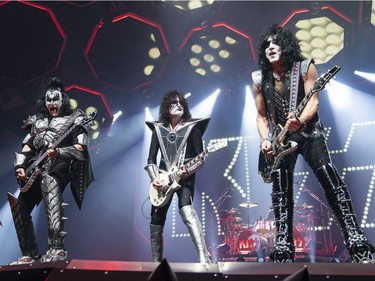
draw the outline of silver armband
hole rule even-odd
[[[147,171],[147,172],[152,182],[155,178],[157,178],[159,174],[159,170],[157,166],[158,165],[152,164],[148,164],[148,165],[143,168]]]
[[[26,144],[29,140],[31,138],[31,134],[29,134],[31,133],[27,134],[25,138],[23,139],[22,144]]]
[[[186,170],[188,173],[190,175],[196,172],[202,168],[204,163],[204,161],[203,160],[199,160],[196,162],[191,166],[186,166]]]
[[[77,136],[78,144],[86,146],[88,146],[89,138],[88,140],[88,135],[86,133],[82,133]]]
[[[26,160],[26,156],[24,154],[15,152],[15,154],[14,167],[21,166],[23,166],[24,165]]]
[[[69,160],[74,158],[80,160],[84,161],[85,159],[83,155],[78,149],[73,146],[67,146],[69,147],[57,148],[57,151],[59,152],[59,156],[62,160],[63,159]]]

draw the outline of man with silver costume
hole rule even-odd
[[[94,180],[87,149],[88,143],[88,134],[89,127],[81,122],[85,115],[80,111],[73,112],[69,98],[63,90],[64,88],[60,80],[56,76],[48,79],[47,90],[37,102],[38,113],[24,121],[23,128],[30,131],[22,143],[22,149],[20,153],[15,153],[15,174],[22,189],[17,199],[8,192],[8,200],[10,204],[17,235],[22,254],[13,264],[28,264],[38,261],[45,262],[67,260],[67,252],[64,248],[64,240],[67,233],[64,230],[64,208],[67,204],[63,202],[62,194],[66,186],[70,181],[72,193],[80,210],[85,191],[90,183]],[[48,229],[48,249],[45,255],[40,256],[35,237],[31,213],[35,206],[39,204],[43,200]],[[40,167],[36,168],[31,177],[28,170],[38,160],[44,152],[46,156]],[[56,147],[51,145],[60,139],[60,143]],[[69,130],[73,130],[70,134],[66,134]],[[31,179],[34,174],[38,176]]]
[[[190,167],[184,164],[198,155],[203,151],[203,146],[202,137],[208,125],[209,119],[191,119],[191,115],[189,109],[187,101],[183,94],[173,89],[165,94],[159,109],[159,122],[145,122],[152,131],[152,135],[148,159],[148,164],[145,169],[150,177],[153,188],[161,191],[166,189],[166,184],[161,181],[159,174],[159,170],[170,171],[173,167],[177,167],[180,178],[179,184],[182,187],[174,191],[178,197],[178,208],[183,221],[187,228],[198,253],[200,263],[210,263],[200,220],[193,206],[193,199],[194,195],[196,171],[200,169],[204,163],[203,159]],[[171,196],[169,200],[163,207],[152,205],[151,210],[150,237],[151,243],[152,257],[154,262],[160,262],[163,258],[163,231],[168,210],[172,200]],[[159,168],[157,165],[157,156],[160,149],[161,154]]]

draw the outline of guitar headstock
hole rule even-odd
[[[95,119],[97,115],[97,112],[93,111],[93,112],[88,115],[87,115],[80,120],[80,124],[83,125],[87,124]]]
[[[329,81],[341,68],[341,67],[336,65],[332,68],[318,79],[317,80],[314,85],[312,91],[315,92],[323,90],[326,85]]]
[[[220,150],[228,146],[227,140],[220,140],[208,146],[207,149],[208,152],[214,152]]]

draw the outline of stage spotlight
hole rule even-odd
[[[286,26],[292,31],[293,31],[300,42],[302,53],[306,58],[314,59],[316,64],[322,64],[326,63],[342,52],[344,48],[351,44],[352,25],[352,21],[335,9],[327,5],[316,5],[311,9],[306,9],[294,11],[280,26]]]
[[[366,79],[367,80],[373,83],[375,83],[375,73],[372,73],[357,71],[358,70],[354,71],[354,75],[355,74]]]
[[[122,111],[119,111],[113,115],[113,119],[112,124],[122,115]]]
[[[185,96],[184,96],[186,99],[190,97],[191,95],[190,91],[189,93],[185,94]]]
[[[225,23],[215,23],[203,28],[200,26],[193,28],[186,37],[179,49],[179,54],[186,69],[198,79],[204,82],[208,80],[239,79],[245,75],[245,71],[254,63],[255,59],[254,50],[250,36]]]
[[[215,104],[217,97],[221,90],[220,89],[216,89],[212,94],[191,109],[191,112],[193,116],[198,116],[202,118],[207,118],[211,116],[211,113]]]
[[[157,116],[159,107],[156,107],[152,109],[148,108],[150,107],[145,107],[145,121],[153,121],[156,119],[152,116]]]
[[[255,109],[256,109],[254,98],[252,92],[252,91],[249,85],[247,85],[245,89],[246,93],[245,100],[245,102],[243,110],[242,125],[241,130],[241,135],[247,136],[252,135],[252,131],[256,130],[255,122],[257,113]]]

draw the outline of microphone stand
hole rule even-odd
[[[329,211],[329,207],[315,194],[309,189],[307,187],[303,186],[302,189],[305,193],[306,192],[313,198],[320,203],[320,210],[321,214],[322,224],[323,225],[327,224],[328,227],[328,220],[326,223],[325,219],[325,216],[323,210],[323,206],[327,209],[327,213],[328,219],[330,216]],[[323,231],[324,246],[325,245],[326,247],[329,243],[328,252],[325,253],[332,255],[333,253],[333,244],[331,228],[329,228],[329,242],[328,244],[326,233],[326,231]],[[312,236],[314,236],[313,238],[315,241],[315,235]]]
[[[220,196],[214,203],[214,205],[216,208],[217,209],[224,203],[227,198],[231,197],[232,196],[228,194],[230,190],[230,188],[225,188],[221,195]],[[213,224],[214,226],[214,211],[213,209],[210,216],[211,224],[211,236],[212,246],[212,250],[216,250],[216,258],[217,256],[217,250],[215,248],[214,229]],[[227,228],[227,224],[225,221],[225,228],[224,230],[226,236]],[[224,239],[225,241],[225,238]]]

